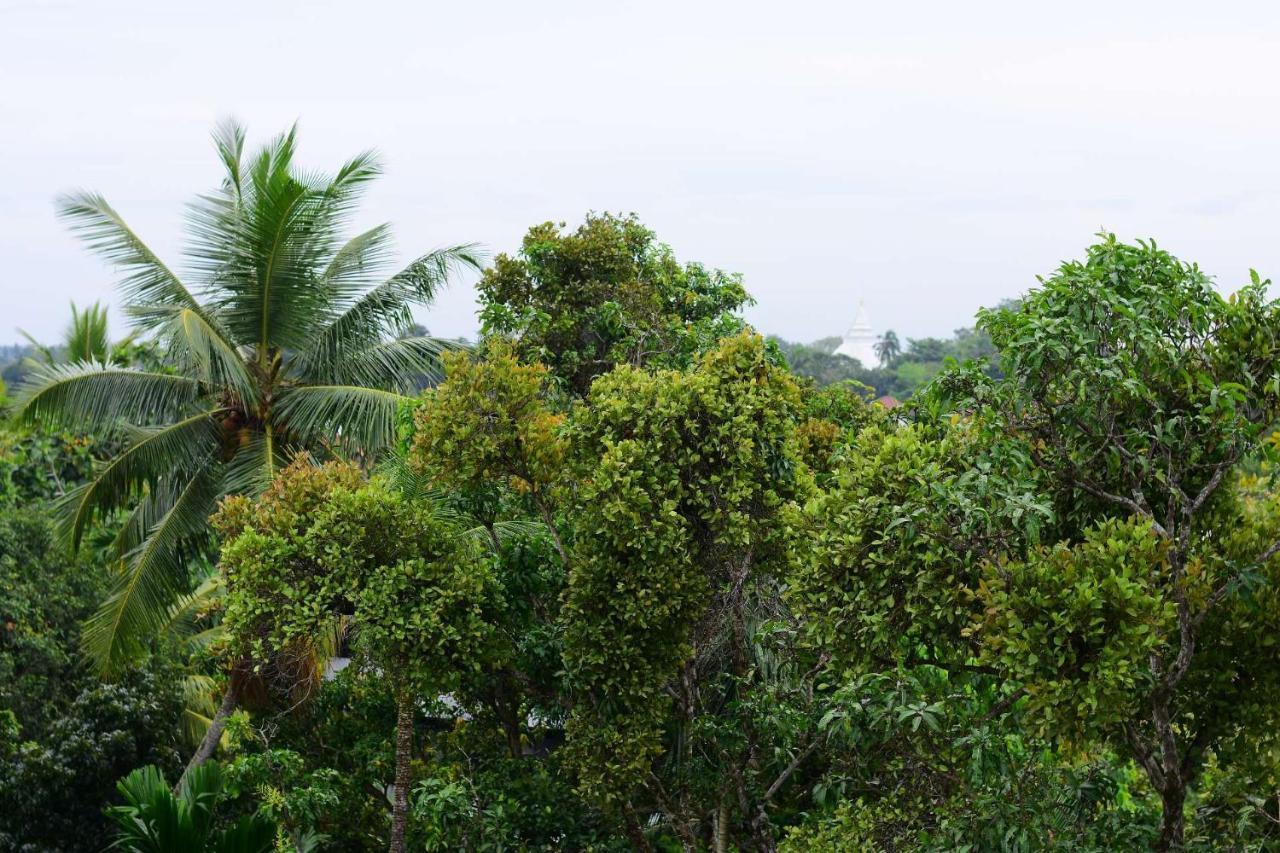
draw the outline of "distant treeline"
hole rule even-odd
[[[992,357],[994,349],[986,333],[971,327],[958,328],[950,338],[908,338],[905,349],[895,354],[891,353],[884,363],[867,366],[854,359],[835,353],[842,340],[839,336],[824,337],[807,344],[788,341],[775,336],[771,338],[785,357],[790,368],[795,374],[813,379],[820,388],[849,380],[857,381],[874,390],[876,396],[889,395],[904,401],[939,373],[950,358],[961,363],[969,360]],[[30,369],[29,358],[38,355],[30,344],[0,344],[0,380],[11,390],[22,383]],[[61,348],[54,346],[55,356]]]
[[[855,359],[834,353],[843,339],[837,336],[822,338],[807,344],[791,342],[775,337],[771,339],[784,355],[793,373],[813,379],[820,388],[849,380],[862,383],[873,389],[876,396],[889,395],[903,401],[933,379],[951,359],[962,364],[966,361],[993,357],[995,350],[989,337],[984,331],[969,327],[956,329],[952,337],[946,339],[933,337],[907,338],[906,347],[897,352],[896,336],[891,332],[885,334],[894,344],[886,349],[883,337],[877,348],[887,356],[879,365],[864,365]],[[998,366],[992,363],[988,371],[995,375]]]

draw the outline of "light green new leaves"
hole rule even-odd
[[[659,750],[669,701],[663,690],[690,654],[690,631],[705,612],[712,592],[745,578],[749,565],[767,565],[781,549],[780,508],[806,486],[795,466],[794,424],[800,408],[799,391],[789,376],[769,363],[762,339],[745,334],[727,340],[687,371],[646,372],[623,367],[597,380],[586,407],[574,410],[570,432],[582,481],[575,505],[576,543],[564,611],[566,665],[574,687],[584,698],[569,720],[570,750],[586,791],[606,803],[625,797],[647,776]]]

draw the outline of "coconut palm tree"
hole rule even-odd
[[[874,350],[881,364],[886,365],[893,361],[901,352],[901,346],[898,337],[894,331],[888,329],[874,345]]]
[[[124,449],[58,505],[65,535],[76,546],[91,520],[130,506],[114,545],[121,567],[110,593],[85,626],[84,649],[104,672],[143,651],[193,585],[191,558],[208,554],[212,541],[206,521],[223,495],[259,493],[288,460],[304,452],[318,458],[333,454],[370,460],[393,440],[398,410],[420,375],[435,373],[445,342],[425,336],[406,336],[413,306],[427,304],[457,269],[481,265],[473,246],[455,246],[426,253],[392,276],[384,278],[391,251],[390,228],[384,224],[345,239],[343,233],[363,190],[381,171],[374,153],[360,154],[329,177],[294,168],[296,127],[246,159],[243,128],[226,121],[212,134],[225,174],[221,187],[190,205],[186,268],[181,275],[159,258],[100,195],[82,191],[59,198],[59,213],[88,246],[120,270],[125,312],[139,332],[162,345],[168,366],[155,370],[100,362],[42,365],[17,397],[20,414],[27,420],[46,419],[124,435]]]
[[[54,349],[39,342],[26,331],[18,330],[29,343],[45,364],[55,364],[61,360],[68,363],[89,362],[123,364],[128,362],[134,335],[130,335],[112,345],[108,335],[107,309],[96,302],[82,311],[72,301],[71,306],[71,321],[64,333],[60,354]]]

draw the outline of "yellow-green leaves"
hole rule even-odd
[[[1105,734],[1112,726],[1129,720],[1138,710],[1152,677],[1148,661],[1153,652],[1162,651],[1177,630],[1174,601],[1169,594],[1169,568],[1165,559],[1168,546],[1145,522],[1109,520],[1087,531],[1081,543],[1034,549],[1024,560],[988,564],[977,592],[983,611],[975,628],[982,645],[982,659],[1023,683],[1030,698],[1029,704],[1040,732],[1078,742]]]
[[[789,598],[813,640],[845,662],[892,661],[913,648],[929,647],[931,660],[964,660],[971,652],[959,636],[969,617],[964,591],[975,579],[976,558],[967,547],[961,477],[974,458],[958,429],[934,439],[922,428],[885,423],[868,427],[859,434],[828,488],[808,503],[798,520]]]
[[[735,312],[750,302],[739,277],[693,263],[684,264],[633,216],[592,215],[574,232],[562,233],[563,226],[549,222],[530,228],[517,255],[499,255],[477,285],[482,303],[481,318],[486,335],[515,338],[521,358],[548,364],[554,384],[577,398],[586,395],[594,378],[621,364],[683,367],[721,337],[739,331],[743,324]]]
[[[575,410],[570,428],[580,486],[574,508],[576,546],[563,613],[566,667],[580,700],[569,722],[569,750],[585,791],[602,802],[616,803],[645,781],[661,748],[670,705],[666,688],[690,655],[692,628],[708,616],[713,594],[741,584],[779,557],[782,527],[780,510],[804,485],[796,470],[794,428],[800,406],[799,389],[785,372],[770,364],[761,338],[744,334],[727,340],[689,370],[648,372],[624,366],[596,381],[586,407]]]
[[[460,671],[476,668],[491,657],[493,635],[485,616],[493,604],[493,568],[473,541],[380,482],[365,480],[358,468],[334,463],[316,467],[299,462],[285,470],[257,503],[238,497],[226,501],[214,523],[226,538],[221,564],[228,583],[225,622],[235,648],[259,665],[311,648],[318,636],[342,618],[350,618],[361,655],[380,670],[405,683],[442,690]]]
[[[486,359],[478,362],[462,352],[446,356],[447,381],[425,394],[415,413],[415,431],[410,450],[410,463],[449,488],[473,488],[505,482],[520,489],[546,489],[560,477],[566,450],[558,430],[563,418],[549,409],[544,395],[547,367],[520,363],[510,345],[497,341],[489,345]]]

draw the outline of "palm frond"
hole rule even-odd
[[[252,159],[240,197],[228,194],[204,199],[192,213],[202,243],[198,252],[205,273],[225,296],[219,301],[238,340],[254,342],[263,353],[269,348],[300,349],[312,340],[319,324],[329,320],[330,292],[316,278],[328,266],[339,246],[340,235],[365,185],[381,172],[375,153],[363,153],[344,164],[333,178],[296,171],[292,164],[296,141],[295,128],[272,142]]]
[[[54,364],[56,360],[52,349],[48,346],[40,342],[29,333],[22,329],[18,329],[19,334],[25,339],[35,352],[39,354],[40,359],[27,359],[30,363],[40,364],[42,359],[44,364]]]
[[[161,633],[179,640],[192,649],[206,645],[223,630],[220,623],[201,628],[202,613],[216,608],[225,593],[225,580],[220,571],[206,562],[205,574],[193,591],[178,598],[170,607],[167,619],[161,628]]]
[[[376,468],[377,475],[381,477],[397,492],[408,501],[435,501],[443,498],[444,492],[436,486],[428,473],[411,467],[405,455],[399,452],[388,455]]]
[[[463,269],[480,269],[484,256],[473,243],[436,250],[419,258],[403,270],[357,298],[318,335],[314,343],[295,360],[300,374],[308,378],[325,376],[333,365],[406,330],[412,322],[412,306],[428,304],[457,272]]]
[[[172,418],[198,400],[201,385],[193,378],[101,364],[44,365],[36,368],[17,396],[17,412],[27,423],[40,420],[65,424],[78,424],[103,429],[111,428],[120,419],[136,424],[154,423]]]
[[[332,442],[350,445],[373,455],[393,443],[396,432],[396,415],[400,406],[408,402],[409,398],[390,391],[347,385],[313,385],[292,388],[280,395],[276,410],[279,421],[288,431],[308,442]]]
[[[174,306],[139,306],[130,311],[134,316],[149,315],[151,324],[157,327],[159,336],[169,344],[169,356],[183,365],[191,375],[214,387],[230,390],[246,408],[252,408],[257,402],[258,389],[249,372],[244,356],[209,312]]]
[[[100,194],[86,192],[76,192],[61,196],[57,201],[58,215],[69,223],[72,231],[82,238],[93,251],[124,272],[120,286],[127,302],[184,306],[198,308],[198,303],[183,283],[129,227],[122,218]]]
[[[227,118],[217,124],[212,135],[216,150],[226,172],[224,188],[235,198],[240,198],[242,187],[242,163],[245,138],[245,128],[233,119]]]
[[[499,544],[503,544],[511,540],[536,538],[548,535],[548,528],[543,522],[532,520],[507,520],[495,522],[491,530],[482,526],[473,524],[469,527],[462,528],[462,535],[475,539],[485,545],[491,544],[491,539],[495,537]]]
[[[96,302],[82,311],[72,302],[71,307],[72,318],[64,337],[64,342],[68,351],[67,360],[71,362],[96,363],[105,363],[109,361],[110,342],[108,338],[108,321],[106,309]]]
[[[543,522],[530,519],[495,522],[491,528],[484,526],[473,516],[456,508],[450,501],[449,493],[435,485],[429,475],[410,468],[402,454],[394,454],[378,466],[378,474],[408,501],[427,510],[431,516],[451,526],[463,537],[477,540],[487,547],[502,544],[512,539],[541,537],[548,534],[548,528]]]
[[[217,440],[216,412],[203,411],[169,425],[153,429],[134,429],[128,446],[105,465],[90,481],[71,491],[55,505],[55,513],[64,534],[74,547],[78,547],[85,527],[95,516],[125,504],[148,487],[155,488],[163,478],[172,478],[175,472],[189,471],[210,453]]]
[[[327,289],[339,305],[343,305],[355,295],[362,293],[378,281],[390,260],[393,250],[390,225],[382,224],[352,237],[337,250],[320,276],[320,284]]]
[[[355,156],[343,164],[333,178],[324,182],[319,201],[320,213],[331,225],[332,230],[328,236],[336,235],[340,229],[346,225],[350,214],[360,199],[367,185],[382,174],[382,164],[376,151],[368,150]]]
[[[188,674],[182,681],[183,711],[181,721],[182,734],[190,746],[195,746],[201,742],[212,722],[218,703],[214,696],[218,688],[215,680],[211,677],[200,674]],[[224,745],[226,736],[224,732]]]
[[[239,448],[229,461],[225,464],[222,485],[224,495],[258,495],[268,486],[275,475],[293,460],[286,445],[274,440],[263,434],[255,434]]]
[[[82,640],[83,651],[101,672],[109,672],[141,652],[169,620],[171,609],[191,588],[188,558],[208,535],[207,518],[214,511],[219,490],[218,478],[209,467],[201,467],[188,481],[164,486],[174,490],[172,501],[157,502],[168,507],[163,516],[146,526],[146,539],[125,557],[107,596],[85,625]]]
[[[468,349],[464,343],[426,336],[418,336],[387,341],[369,347],[332,364],[332,370],[327,380],[315,377],[317,381],[327,381],[337,384],[356,385],[393,390],[407,394],[415,393],[421,389],[424,380],[433,385],[443,377],[442,354],[453,350]]]

